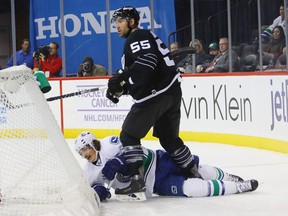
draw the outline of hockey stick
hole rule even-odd
[[[115,177],[114,179],[110,181],[107,187],[108,190],[110,190],[115,180]]]
[[[103,86],[95,88],[87,89],[80,91],[69,93],[57,96],[51,97],[46,99],[48,102],[56,100],[65,98],[70,97],[76,96],[92,92],[98,91],[103,89],[107,89],[109,87],[105,86]]]
[[[196,53],[196,49],[193,47],[186,47],[184,48],[180,48],[177,50],[173,51],[170,53],[172,58],[174,58],[178,56],[190,54],[194,54]]]
[[[110,195],[106,198],[108,199],[110,199],[111,197],[111,195],[110,190],[115,180],[115,177],[114,179],[110,181],[107,187],[107,191],[108,190]]]

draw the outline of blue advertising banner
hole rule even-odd
[[[77,0],[64,0],[64,28],[65,42],[66,64],[66,75],[76,75],[80,65],[85,56],[91,56],[94,60],[95,64],[101,64],[108,68],[107,32],[106,25],[106,0],[87,0],[83,1]],[[32,50],[36,50],[41,45],[48,45],[54,41],[58,43],[60,47],[59,54],[61,57],[61,31],[60,8],[60,1],[42,0],[30,0],[30,37]],[[167,40],[168,34],[176,29],[175,20],[174,0],[158,0],[154,2],[154,31],[167,45]],[[117,8],[128,5],[135,7],[138,11],[140,16],[139,28],[151,29],[151,19],[150,0],[119,0],[110,2],[110,17]],[[123,47],[125,40],[119,37],[115,28],[110,24],[112,51],[112,71],[114,72],[121,68],[121,59]]]

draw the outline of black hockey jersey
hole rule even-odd
[[[136,103],[140,103],[156,96],[168,90],[173,83],[177,82],[180,75],[176,70],[174,61],[171,59],[169,50],[157,35],[148,30],[138,29],[131,33],[126,40],[122,60],[122,68],[128,67],[129,75],[127,82],[129,82],[128,87],[129,93],[133,98]]]

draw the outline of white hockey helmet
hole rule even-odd
[[[90,132],[83,132],[76,138],[75,143],[75,149],[79,154],[81,150],[88,145],[90,146],[96,151],[94,146],[93,144],[93,140],[97,140],[96,136]]]

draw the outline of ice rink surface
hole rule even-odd
[[[183,216],[288,216],[288,154],[284,154],[258,149],[210,143],[204,143],[186,142],[192,153],[197,154],[200,158],[200,164],[207,164],[219,167],[226,171],[240,176],[246,179],[257,179],[260,183],[258,189],[253,192],[241,194],[214,197],[194,198],[153,197],[152,199],[139,203],[134,203],[120,202],[112,198],[106,202],[101,203],[101,216]],[[161,148],[159,144],[155,141],[147,141],[143,140],[143,145],[148,148],[155,149]],[[72,150],[73,154],[81,165],[83,160]],[[74,140],[67,139],[68,144],[72,149]]]

